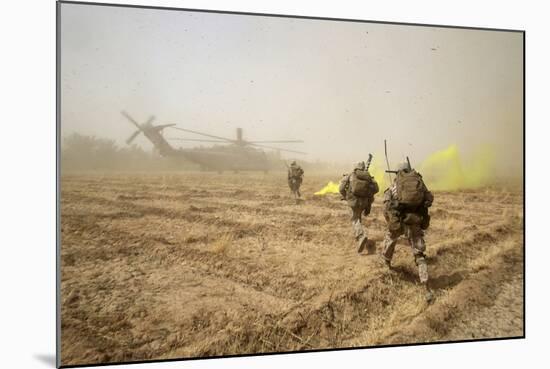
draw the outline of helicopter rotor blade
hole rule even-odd
[[[250,144],[254,144],[261,143],[259,144],[268,143],[302,143],[305,141],[301,140],[280,140],[276,141],[245,141]]]
[[[130,145],[132,141],[138,136],[141,131],[142,130],[138,130],[136,131],[126,140],[126,144]]]
[[[290,152],[300,154],[306,154],[308,153],[294,150],[280,148],[271,146],[255,144],[250,144],[250,146],[254,146],[259,147],[271,149],[281,151]]]
[[[216,140],[199,139],[195,139],[177,138],[167,138],[171,140],[185,141],[202,142],[221,143],[226,143],[226,141]]]
[[[160,132],[165,128],[172,127],[176,124],[163,124],[165,125],[160,125],[152,127],[155,130]]]
[[[218,136],[216,136],[200,132],[191,130],[185,129],[179,127],[175,127],[174,125],[173,129],[175,129],[186,132],[201,135],[207,137],[214,138],[228,142],[235,142],[236,140],[226,138]]]
[[[124,116],[132,123],[141,131],[142,129],[140,125],[126,112],[125,111],[121,111],[121,114]]]

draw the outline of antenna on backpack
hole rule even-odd
[[[409,171],[413,170],[412,169],[408,155],[406,158]]]
[[[386,172],[388,173],[389,181],[390,179],[389,185],[391,185],[392,181],[390,164],[389,163],[387,152],[387,143],[385,138],[384,141],[385,156],[388,169]]]

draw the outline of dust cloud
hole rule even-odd
[[[296,159],[306,168],[334,169],[333,182],[338,183],[342,170],[347,171],[372,152],[375,156],[371,170],[383,189],[388,180],[383,148],[384,139],[388,139],[389,161],[393,167],[408,156],[434,189],[478,188],[495,178],[519,181],[523,178],[523,34],[518,32],[477,30],[220,14],[95,6],[80,4],[61,4],[61,131],[63,138],[76,134],[110,140],[117,150],[130,150],[125,142],[135,129],[119,112],[126,109],[140,124],[155,114],[154,124],[175,123],[179,127],[234,139],[237,127],[242,128],[244,140],[301,140],[305,143],[272,144],[282,149],[282,159]],[[134,142],[133,156],[142,155],[139,150],[149,152],[153,145],[141,134]],[[167,138],[200,139],[204,137],[167,128],[164,133]],[[208,147],[210,143],[169,141],[176,148]],[[308,155],[287,154],[284,149],[303,151]]]

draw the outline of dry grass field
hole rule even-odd
[[[196,357],[485,338],[523,335],[523,222],[521,189],[494,187],[453,192],[435,192],[431,226],[426,235],[428,264],[435,301],[427,305],[411,252],[403,239],[398,245],[391,271],[382,266],[374,255],[357,255],[346,205],[337,195],[317,196],[312,195],[335,176],[306,173],[302,191],[305,201],[297,206],[290,197],[284,173],[177,173],[155,174],[92,174],[63,176],[61,200],[61,261],[62,365],[123,361]],[[369,234],[380,251],[385,227],[379,194],[365,223]]]

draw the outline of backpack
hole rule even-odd
[[[354,196],[359,197],[369,197],[375,194],[375,185],[373,179],[367,171],[355,170],[350,176],[350,186],[351,192]]]
[[[420,174],[413,170],[409,172],[403,171],[398,171],[396,179],[396,195],[399,205],[409,208],[417,207],[423,204],[425,193],[425,185]]]
[[[301,177],[303,173],[303,170],[298,166],[290,166],[289,171],[290,169],[290,177],[297,178],[297,177]]]

